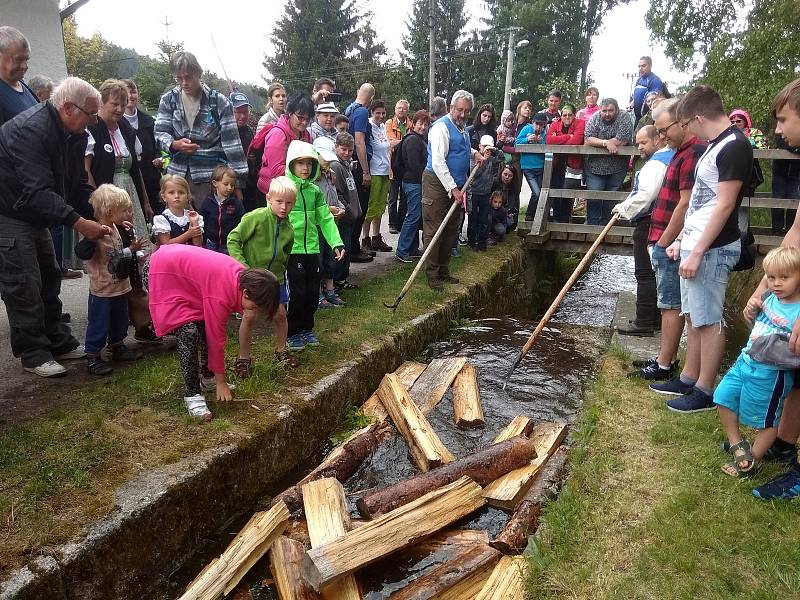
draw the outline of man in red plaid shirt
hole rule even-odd
[[[666,249],[676,238],[682,229],[695,177],[695,166],[708,145],[690,134],[678,122],[676,114],[678,99],[670,99],[660,102],[654,111],[655,128],[675,153],[667,168],[663,183],[652,213],[648,238],[657,288],[657,305],[661,312],[662,329],[660,350],[657,357],[633,364],[639,368],[628,375],[654,381],[667,381],[675,375],[677,364],[676,359],[685,320],[681,313],[680,278],[678,274],[680,260],[673,260],[667,256]]]

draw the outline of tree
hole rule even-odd
[[[108,44],[98,32],[88,39],[78,36],[74,17],[70,17],[62,22],[67,70],[68,74],[80,77],[98,87],[105,78],[103,64],[99,64],[105,53]]]

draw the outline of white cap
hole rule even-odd
[[[480,139],[479,145],[484,146],[494,146],[495,142],[493,138],[489,135],[483,135]]]
[[[337,157],[335,151],[335,142],[326,136],[319,136],[313,141],[312,145],[317,151],[321,158],[327,162],[331,162],[337,160]]]

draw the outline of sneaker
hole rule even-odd
[[[460,258],[462,255],[458,247],[453,247],[451,250],[451,256],[454,258]]]
[[[467,245],[468,245],[468,240],[461,235],[459,235],[458,242],[458,244],[462,246]]]
[[[334,290],[327,290],[325,293],[325,298],[328,303],[334,307],[342,307],[346,305],[346,303],[343,299],[338,296]]]
[[[681,413],[691,413],[715,410],[715,406],[711,395],[705,393],[698,389],[693,387],[691,391],[682,395],[667,401],[666,405],[669,410]]]
[[[400,232],[399,228],[392,225],[389,225],[388,229],[390,234],[394,234],[395,235],[400,233]]]
[[[319,340],[313,331],[308,330],[301,333],[302,338],[307,345],[314,346],[319,346],[320,342]]]
[[[69,360],[82,359],[86,357],[86,352],[82,346],[78,346],[78,347],[68,352],[63,353],[54,355],[54,360],[57,361]]]
[[[184,404],[190,416],[206,421],[212,421],[212,415],[207,405],[203,396],[198,394],[190,397],[184,397]]]
[[[279,362],[285,364],[291,368],[297,368],[299,364],[298,358],[287,349],[282,350],[284,351],[279,352],[275,351],[275,359]]]
[[[417,249],[416,250],[412,250],[409,255],[410,258],[415,259],[420,259],[423,255],[421,250]]]
[[[333,304],[330,303],[324,295],[320,294],[320,296],[318,302],[318,309],[328,309],[335,308]]]
[[[635,368],[642,368],[652,364],[657,364],[657,356],[642,360],[633,360],[631,365]]]
[[[294,334],[296,335],[289,336],[287,340],[287,347],[290,351],[295,352],[299,352],[303,350],[306,344],[305,340],[301,334]]]
[[[114,370],[111,363],[102,359],[100,355],[96,354],[97,355],[87,355],[87,369],[89,374],[101,376],[112,374]]]
[[[163,343],[162,338],[157,336],[151,323],[135,332],[134,339],[138,342],[148,344],[159,344]]]
[[[796,463],[787,472],[774,478],[766,483],[753,489],[752,494],[756,497],[765,500],[772,500],[776,499],[789,500],[800,497],[800,469]]]
[[[339,292],[341,290],[349,290],[358,289],[359,287],[357,284],[353,283],[346,279],[342,281],[334,281],[334,287],[335,291]]]
[[[211,376],[207,376],[201,375],[200,384],[201,382],[201,389],[204,391],[212,391],[216,390],[216,385],[217,385],[215,376],[212,374]],[[228,387],[232,390],[236,389],[236,384],[228,383]]]
[[[112,361],[121,362],[131,362],[139,360],[143,358],[143,353],[137,350],[133,350],[122,344],[120,344],[110,348]]]
[[[663,369],[656,362],[648,364],[649,365],[628,373],[627,378],[639,378],[650,381],[666,381],[674,377],[674,368]]]
[[[394,248],[384,242],[381,235],[371,236],[371,246],[372,250],[379,252],[391,252]]]
[[[689,393],[695,386],[683,383],[678,376],[662,383],[656,383],[650,384],[649,389],[658,393],[670,395],[683,395]]]
[[[41,377],[47,378],[54,377],[58,377],[66,375],[67,370],[55,360],[47,361],[35,367],[23,367],[25,371],[33,373]]]
[[[415,261],[410,257],[412,256],[405,256],[397,254],[395,254],[395,258],[399,261],[403,263],[412,263]]]

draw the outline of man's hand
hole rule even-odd
[[[699,254],[694,251],[689,253],[686,259],[683,259],[679,268],[679,276],[690,279],[695,277],[699,269],[700,264],[703,258],[703,254]]]
[[[743,312],[743,317],[748,323],[752,325],[755,318],[762,307],[762,301],[760,295],[753,295],[748,300]],[[795,327],[792,332],[792,337],[790,337],[790,348],[794,354],[798,354],[791,346],[792,338],[795,338],[795,343],[797,342],[797,338],[800,333],[800,330]],[[797,325],[800,321],[796,321],[796,327]]]
[[[335,219],[339,217],[344,214],[345,210],[345,209],[335,206],[329,206],[329,209],[332,215]]]
[[[232,392],[226,381],[217,381],[216,386],[216,394],[218,402],[223,403],[230,402],[232,399]]]
[[[481,164],[486,160],[487,156],[477,151],[474,155],[476,166]]]
[[[81,217],[74,223],[73,228],[86,238],[90,240],[96,240],[108,235],[110,235],[111,231],[109,227],[98,223],[95,221],[85,219]]]
[[[179,152],[192,153],[196,152],[200,147],[199,145],[193,142],[187,138],[181,138],[172,142],[171,146],[171,150],[175,152]]]
[[[665,250],[667,255],[671,260],[676,261],[680,259],[680,247],[681,243],[680,240],[675,240]]]
[[[315,105],[326,102],[327,97],[331,92],[326,89],[320,89],[312,95],[312,98],[311,98]]]
[[[371,185],[371,178],[370,174],[366,171],[363,172],[362,181],[362,185],[365,187],[370,187]]]
[[[144,206],[144,210],[143,210],[146,222],[151,223],[152,223],[153,218],[154,216],[154,212],[151,207],[148,201]]]
[[[620,145],[616,138],[612,138],[607,140],[606,147],[607,151],[611,154],[616,154]]]
[[[345,254],[345,251],[343,247],[338,247],[334,249],[334,256],[336,261],[340,261],[344,258]]]
[[[450,191],[454,202],[461,204],[462,208],[466,209],[466,197],[462,191],[458,188],[454,188]]]

